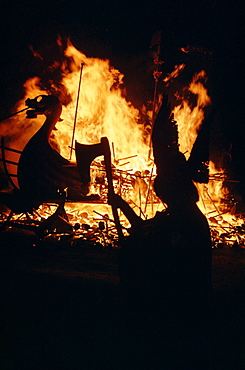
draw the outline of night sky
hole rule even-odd
[[[165,62],[162,68],[163,75],[172,71],[174,65],[185,61],[179,48],[189,46],[206,50],[209,57],[201,58],[196,55],[187,61],[193,70],[203,68],[207,71],[210,82],[212,100],[219,103],[219,119],[221,123],[224,146],[228,147],[231,142],[233,159],[232,168],[234,178],[241,181],[240,192],[244,192],[245,177],[244,142],[245,132],[243,120],[243,67],[244,63],[242,29],[243,11],[242,0],[204,1],[186,1],[182,0],[170,1],[107,1],[103,0],[77,1],[72,0],[28,1],[5,1],[1,1],[1,102],[1,117],[6,116],[19,96],[23,82],[37,73],[33,56],[30,50],[30,46],[37,50],[47,45],[55,44],[58,35],[64,38],[70,38],[75,47],[90,57],[96,57],[110,59],[112,65],[124,74],[129,99],[137,106],[149,98],[153,84],[150,54],[149,50],[153,34],[158,30],[162,30],[161,59]]]

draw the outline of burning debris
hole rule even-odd
[[[92,243],[100,243],[103,247],[118,246],[118,237],[127,236],[130,225],[122,214],[117,214],[107,203],[108,190],[120,194],[141,217],[147,219],[164,208],[154,192],[153,187],[156,171],[153,160],[149,154],[151,127],[140,120],[141,112],[126,100],[122,74],[111,66],[108,60],[87,57],[68,42],[62,62],[57,61],[50,64],[48,78],[31,78],[24,84],[25,96],[17,104],[15,109],[21,113],[5,120],[1,125],[2,178],[8,178],[8,186],[2,186],[1,201],[6,207],[1,214],[2,227],[23,227],[35,233],[41,238],[47,238],[51,235],[69,235],[72,241],[83,240]],[[197,185],[200,198],[198,205],[208,219],[212,234],[214,248],[223,244],[244,246],[245,235],[244,216],[236,213],[236,202],[226,190],[224,183],[230,181],[224,169],[217,169],[213,161],[208,161],[209,175],[207,183]],[[183,90],[183,94],[179,91],[175,91],[175,97],[179,103],[173,109],[173,115],[178,127],[178,147],[188,160],[205,116],[205,108],[211,104],[211,99],[205,86],[207,78],[205,71],[201,70]],[[112,155],[105,159],[103,151],[97,150],[102,137],[108,138]],[[58,110],[52,106],[44,123],[44,101],[52,97],[59,106]],[[172,74],[162,79],[168,85],[184,70],[185,65],[177,66]],[[96,155],[90,155],[90,149],[82,157],[78,154],[80,142],[84,148],[95,148]],[[146,111],[152,126],[155,116],[152,111]],[[14,195],[24,188],[24,196],[11,197],[14,189]],[[63,179],[57,179],[57,169],[60,166]],[[40,167],[40,162],[49,165],[49,171]],[[52,72],[55,76],[60,71],[59,78],[51,80]],[[27,110],[29,118],[24,118],[22,112]],[[41,150],[38,155],[36,149],[39,142]],[[22,205],[23,199],[28,199],[28,204]],[[86,162],[86,171],[82,166],[81,162]],[[52,163],[50,158],[55,155],[56,160]],[[43,132],[41,142],[39,132]],[[191,96],[191,103],[186,96]],[[56,42],[61,47],[60,41]]]

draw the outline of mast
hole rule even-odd
[[[160,60],[161,46],[161,32],[163,31],[156,31],[152,38],[150,49],[157,47],[156,48],[156,50],[153,55],[154,59],[155,68],[153,72],[154,82],[154,92],[153,97],[152,112],[151,133],[152,133],[155,120],[156,116],[157,95],[157,90],[159,81],[162,74],[162,73],[159,69],[159,68],[164,62]],[[152,148],[152,142],[150,138],[149,151],[148,159],[149,157],[150,159]]]
[[[74,140],[75,134],[76,124],[78,108],[80,93],[81,82],[82,78],[82,74],[84,63],[81,63],[80,75],[79,80],[78,91],[77,96],[76,107],[74,121],[72,137],[71,146],[70,157],[70,161],[72,157],[72,156]]]

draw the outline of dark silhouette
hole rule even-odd
[[[108,202],[114,202],[124,213],[132,225],[131,234],[122,246],[119,262],[119,272],[122,286],[127,296],[128,310],[133,310],[137,317],[141,318],[143,323],[166,336],[166,332],[171,332],[171,338],[175,342],[177,336],[184,333],[184,341],[188,335],[192,336],[194,332],[198,333],[206,327],[210,313],[210,306],[212,298],[211,267],[212,269],[211,240],[208,222],[196,204],[199,198],[197,190],[192,180],[192,168],[178,148],[178,135],[176,125],[170,113],[170,108],[167,100],[165,97],[155,122],[152,135],[153,151],[157,174],[154,184],[155,193],[168,207],[162,212],[157,212],[154,218],[144,221],[139,217],[121,197],[115,196]],[[199,173],[207,174],[207,166],[200,162]],[[192,160],[197,168],[197,161]]]

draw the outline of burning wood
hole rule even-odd
[[[113,187],[138,213],[146,218],[152,217],[156,211],[164,208],[155,194],[152,186],[157,172],[149,156],[150,130],[140,120],[140,111],[123,97],[123,75],[117,70],[111,67],[109,61],[96,58],[89,58],[75,48],[72,44],[68,42],[63,63],[58,67],[62,68],[62,83],[49,82],[48,86],[38,76],[25,82],[25,97],[16,105],[16,111],[27,110],[23,103],[28,99],[35,99],[39,95],[56,94],[62,104],[62,120],[57,119],[54,125],[57,130],[49,132],[49,153],[57,152],[56,157],[62,158],[62,172],[65,168],[67,173],[76,173],[76,192],[67,197],[66,184],[58,181],[55,188],[49,193],[56,193],[59,188],[61,197],[59,203],[66,199],[64,207],[72,228],[71,236],[75,238],[88,237],[92,240],[94,236],[106,244],[111,239],[115,245],[117,237],[113,216],[107,203],[108,181],[106,177],[105,164],[100,157],[91,162],[91,157],[87,162],[87,171],[85,185],[90,182],[88,195],[95,194],[95,197],[86,198],[86,202],[78,202],[77,194],[81,189],[81,174],[78,173],[76,163],[70,161],[71,142],[75,141],[91,146],[100,142],[101,137],[106,136],[112,145],[112,177]],[[30,138],[35,136],[37,132],[45,126],[41,115],[28,120],[19,114],[6,120],[1,127],[1,136],[5,138],[2,144],[2,158],[5,168],[3,172],[8,173],[12,187],[26,187],[26,192],[33,191],[33,185],[38,181],[32,172],[38,170],[38,164],[43,154],[42,149],[38,158],[28,157],[32,164],[28,169],[28,176],[23,170],[24,164],[24,155],[20,161],[21,153],[30,147]],[[243,216],[236,216],[229,211],[237,203],[233,200],[228,208],[221,198],[227,199],[228,195],[222,193],[224,189],[223,183],[227,178],[224,171],[216,168],[213,162],[209,161],[209,184],[198,184],[200,199],[199,206],[208,219],[214,236],[214,246],[220,239],[224,240],[224,234],[222,230],[226,230],[225,237],[229,244],[236,242],[244,244],[243,230],[244,226]],[[185,94],[176,91],[175,94],[181,102],[172,111],[178,126],[180,150],[188,159],[204,118],[204,108],[212,103],[205,85],[207,78],[205,71],[200,71],[193,78],[189,86],[184,88]],[[53,215],[47,207],[47,198],[42,200],[38,212],[46,219],[48,214]],[[83,63],[83,74],[79,102],[77,98],[77,87],[81,69]],[[165,83],[171,85],[171,78],[176,79],[178,74],[183,71],[184,65],[170,77],[170,74]],[[126,236],[128,223],[120,213],[120,222],[123,227],[123,232]],[[76,136],[71,141],[75,107],[76,109]],[[187,92],[195,97],[196,105],[191,104],[185,96]],[[2,220],[6,220],[6,215],[10,213],[2,212]],[[29,204],[28,209],[24,209],[24,214],[29,214]],[[34,220],[39,219],[37,215],[32,216]],[[64,176],[70,181],[71,175]],[[49,155],[45,162],[49,164]],[[49,180],[44,185],[49,187]],[[223,226],[227,221],[230,226]],[[146,112],[150,117],[152,112]],[[104,222],[104,229],[100,222]]]

